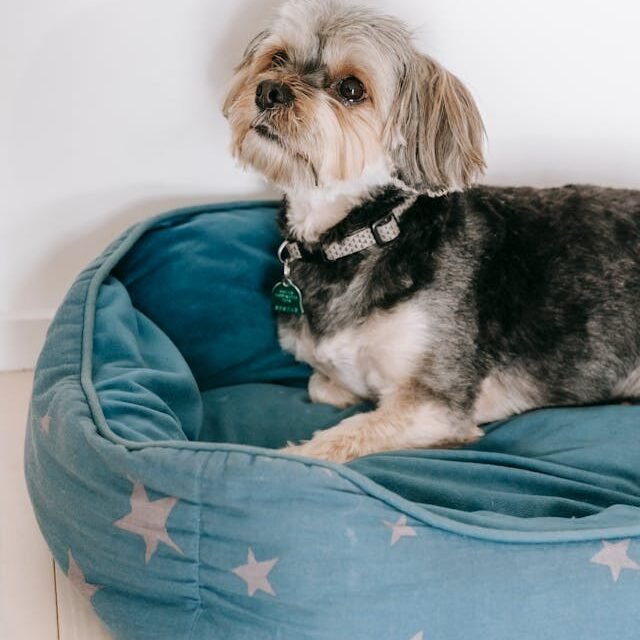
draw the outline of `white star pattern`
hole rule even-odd
[[[141,483],[135,482],[130,500],[131,509],[130,513],[113,523],[117,527],[141,536],[145,543],[145,563],[148,563],[152,556],[156,552],[159,542],[162,542],[182,555],[182,550],[169,536],[166,523],[172,510],[178,501],[176,497],[167,497],[150,501],[145,488]]]
[[[409,640],[424,640],[424,632],[422,631],[420,631]]]
[[[602,542],[603,548],[591,558],[590,562],[607,566],[610,570],[614,582],[618,581],[622,569],[627,569],[640,571],[640,564],[637,563],[628,556],[628,550],[631,540],[627,539],[616,543]]]
[[[48,414],[43,416],[40,420],[40,427],[43,432],[47,434],[49,433],[50,426],[51,422],[50,416]]]
[[[230,570],[236,575],[246,582],[249,596],[252,597],[259,590],[263,591],[273,596],[276,595],[271,585],[268,580],[268,576],[274,566],[278,562],[278,558],[273,558],[266,561],[257,562],[254,554],[252,548],[248,548],[248,553],[247,564],[235,568]]]
[[[86,582],[85,576],[73,557],[69,549],[68,556],[68,567],[67,576],[74,587],[82,596],[88,600],[91,600],[92,596],[102,587],[98,585],[94,585]]]
[[[393,546],[403,537],[415,537],[417,534],[414,528],[407,525],[407,517],[402,514],[396,523],[391,523],[387,521],[383,521],[385,525],[392,529],[390,545]]]

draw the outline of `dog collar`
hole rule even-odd
[[[278,257],[283,266],[283,278],[272,288],[272,309],[279,314],[302,316],[304,312],[302,292],[292,279],[290,263],[299,260],[314,262],[327,262],[332,263],[374,246],[384,246],[394,241],[401,233],[399,222],[400,217],[415,201],[418,195],[412,195],[392,210],[368,225],[356,229],[340,240],[320,242],[316,248],[309,249],[299,242],[287,240],[283,241],[278,250]]]
[[[360,252],[374,246],[384,246],[394,241],[401,233],[399,220],[403,213],[416,199],[410,198],[395,209],[371,223],[352,232],[340,240],[319,243],[318,248],[310,249],[299,242],[286,240],[280,245],[278,256],[282,263],[302,260],[313,262],[333,262]]]
[[[284,240],[278,250],[278,257],[284,268],[283,279],[272,288],[272,307],[276,313],[299,316],[304,314],[303,297],[300,288],[291,280],[290,263],[299,260],[331,262],[335,262],[340,259],[360,252],[375,245],[383,246],[395,240],[400,234],[400,227],[396,216],[392,211],[375,221],[370,225],[356,230],[346,236],[343,240],[326,243],[321,243],[317,249],[309,250],[300,243],[295,241]]]

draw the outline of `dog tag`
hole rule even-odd
[[[304,311],[302,303],[302,294],[299,288],[289,279],[285,278],[274,286],[272,290],[272,308],[277,313],[293,315],[303,315]]]

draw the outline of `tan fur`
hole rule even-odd
[[[366,455],[379,452],[441,445],[454,443],[458,445],[474,441],[482,435],[482,431],[472,424],[462,420],[445,405],[434,398],[429,398],[428,391],[410,382],[406,386],[399,386],[393,393],[382,399],[379,408],[374,411],[353,416],[344,420],[335,427],[317,432],[310,441],[299,445],[291,445],[282,451],[287,453],[344,462]]]
[[[475,421],[479,424],[483,424],[506,418],[512,415],[520,413],[539,406],[541,401],[539,390],[535,383],[522,371],[504,371],[502,372],[493,372],[482,381],[480,390],[476,399],[473,413]]]
[[[297,52],[280,39],[264,35],[251,44],[231,84],[223,106],[223,113],[229,119],[232,131],[232,152],[243,164],[253,166],[273,182],[282,186],[315,186],[326,187],[335,183],[357,179],[368,166],[380,163],[386,154],[382,141],[382,120],[370,94],[364,103],[355,107],[344,105],[330,92],[310,86],[299,74],[272,65],[273,54],[284,50],[294,58]],[[292,89],[296,98],[293,107],[260,114],[255,104],[255,95],[258,84],[264,80],[274,80],[285,83]],[[368,84],[371,72],[351,60],[342,59],[339,64],[333,61],[336,82],[348,75],[355,75]],[[253,129],[259,124],[266,124],[279,137],[281,144],[260,137]]]
[[[484,126],[474,101],[469,92],[457,78],[432,59],[421,55],[414,62],[402,80],[400,99],[395,106],[385,129],[385,138],[405,179],[414,186],[436,190],[462,189],[472,184],[485,168],[483,153]]]
[[[316,370],[312,375],[309,381],[308,388],[310,399],[315,403],[320,403],[329,404],[341,408],[345,408],[362,402],[363,400],[335,381]]]

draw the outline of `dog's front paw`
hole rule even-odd
[[[367,441],[366,429],[370,414],[364,414],[356,415],[345,419],[337,426],[324,430],[315,432],[312,440],[299,444],[290,443],[281,451],[284,453],[341,463],[349,461],[376,451],[375,447],[371,447]]]
[[[334,447],[322,445],[310,441],[305,443],[296,445],[290,445],[282,449],[281,452],[290,455],[300,456],[339,463],[344,463],[358,456],[348,456],[338,447]]]
[[[312,402],[329,404],[342,409],[355,405],[363,401],[360,398],[333,380],[321,373],[316,371],[312,375],[309,381],[308,390]]]

